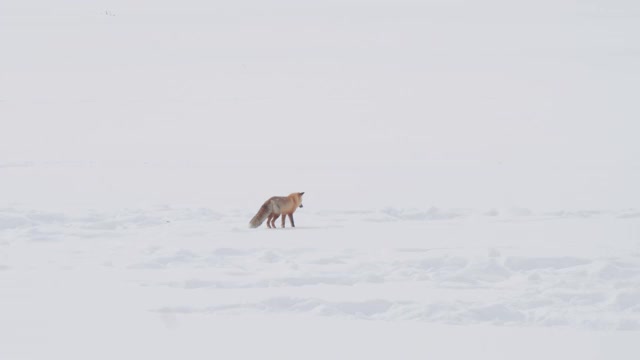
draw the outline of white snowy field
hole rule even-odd
[[[351,211],[317,211],[311,202],[296,213],[296,229],[247,229],[252,209],[228,211],[205,207],[182,208],[170,206],[58,212],[16,207],[0,208],[0,356],[5,359],[213,358],[426,358],[522,358],[636,359],[640,332],[640,210],[535,212],[524,209],[463,210],[430,208],[419,210],[387,209]]]
[[[499,0],[477,2],[433,0],[217,1],[203,0],[1,0],[0,5],[0,359],[209,359],[213,358],[356,359],[639,359],[640,327],[640,109],[637,98],[640,81],[640,2],[621,0],[512,2]],[[247,229],[248,222],[267,197],[305,191],[304,208],[297,210],[295,229]]]

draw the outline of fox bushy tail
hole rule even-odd
[[[267,200],[260,208],[256,215],[251,219],[250,223],[250,227],[252,228],[256,228],[260,226],[270,214],[271,212],[269,204]]]

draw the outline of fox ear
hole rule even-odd
[[[300,196],[304,195],[304,192],[300,192],[299,194]]]

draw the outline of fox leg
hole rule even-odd
[[[282,220],[281,222],[282,228],[285,228],[285,221],[287,216],[286,214],[282,214]]]
[[[275,222],[280,216],[280,214],[275,214],[272,219],[271,224],[272,228],[276,228]]]
[[[293,216],[293,214],[288,214],[291,224],[292,227],[295,227]],[[284,222],[284,215],[283,217],[283,224]]]
[[[271,228],[271,225],[270,225],[273,215],[274,214],[270,214],[269,216],[268,214],[267,223],[266,221],[268,228]]]

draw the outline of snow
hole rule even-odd
[[[295,214],[299,227],[282,229],[247,229],[250,210],[221,214],[210,208],[177,208],[172,206],[104,212],[59,213],[7,207],[0,212],[1,247],[0,280],[3,298],[0,332],[2,354],[8,358],[38,358],[51,354],[66,358],[151,357],[155,358],[228,356],[233,357],[256,357],[269,350],[270,356],[324,358],[344,354],[381,358],[394,355],[417,359],[432,354],[447,358],[470,356],[538,358],[544,354],[584,358],[634,358],[640,319],[640,244],[637,237],[640,223],[625,211],[603,211],[591,216],[561,212],[546,214],[511,212],[486,215],[483,211],[429,209],[423,214],[449,214],[441,217],[415,217],[422,212],[387,209],[376,211],[314,211],[310,203]],[[520,347],[534,343],[545,348],[525,353]],[[95,348],[111,347],[104,352]]]
[[[235,2],[120,0],[81,2],[73,0],[1,1],[0,10],[0,359],[115,359],[305,358],[636,359],[640,319],[640,147],[637,142],[640,6],[629,1],[541,1],[533,3],[431,1],[344,0],[302,4],[288,0]],[[304,207],[296,212],[296,229],[248,229],[248,222],[266,198],[304,190]]]

